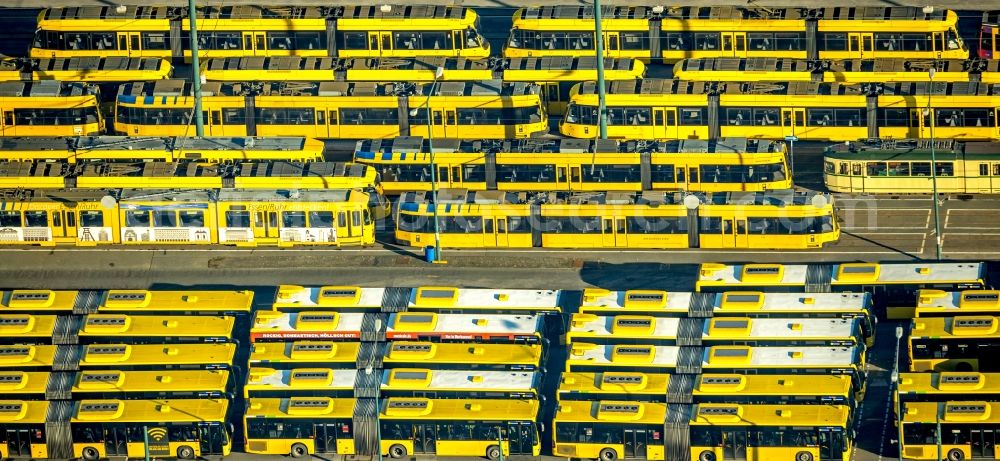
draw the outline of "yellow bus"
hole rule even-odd
[[[801,318],[858,319],[867,344],[870,348],[874,342],[876,318],[872,312],[871,294],[865,292],[851,293],[817,293],[801,294],[752,291],[727,291],[722,293],[672,292],[657,290],[639,290],[613,291],[597,288],[585,288],[577,311],[582,314],[609,315],[639,315],[657,317],[729,318],[734,317],[759,318]]]
[[[460,56],[472,58],[484,58],[490,55],[490,46],[480,34],[479,16],[472,9],[456,6],[405,5],[319,7],[281,7],[241,6],[203,7],[197,9],[199,56],[203,58],[245,56],[314,56],[371,57]],[[30,54],[36,58],[59,57],[102,56],[155,57],[191,60],[191,49],[187,8],[160,6],[134,6],[112,7],[95,6],[45,9],[38,14],[38,24]]]
[[[252,290],[106,290],[97,308],[97,312],[103,314],[135,314],[186,315],[245,316],[251,312],[254,294]]]
[[[562,401],[553,420],[554,454],[561,457],[586,458],[608,461],[623,459],[672,460],[680,459],[715,460],[741,459],[763,461],[790,459],[801,461],[846,461],[850,459],[853,441],[853,424],[850,408],[842,405],[708,404],[669,404],[645,402],[603,400],[599,401]]]
[[[310,138],[294,137],[152,137],[97,136],[79,137],[20,137],[0,138],[0,158],[7,161],[36,162],[50,162],[58,160],[68,163],[88,163],[101,161],[118,162],[145,162],[149,161],[172,162],[186,160],[200,164],[276,161],[303,162],[323,161],[324,142]],[[111,188],[122,188],[112,184]]]
[[[18,399],[0,399],[0,423],[6,429],[0,433],[0,458],[7,459],[42,459],[52,457],[61,454],[71,456],[70,450],[62,449],[63,453],[50,453],[47,443],[46,432],[50,402],[39,400]]]
[[[309,82],[339,81],[354,82],[408,82],[459,81],[481,81],[500,79],[506,82],[538,83],[542,88],[542,98],[550,115],[563,115],[570,90],[575,83],[597,79],[596,59],[592,56],[572,58],[562,57],[498,59],[438,58],[343,59],[292,56],[284,57],[256,57],[215,58],[202,61],[202,73],[208,81],[239,82],[262,81],[286,81]],[[630,59],[605,59],[604,79],[608,81],[641,79],[645,74],[646,66],[641,61]]]
[[[782,58],[773,59],[715,58],[711,59],[684,59],[674,64],[672,77],[681,80],[713,82],[819,81],[855,84],[860,83],[889,83],[923,81],[927,80],[929,68],[935,69],[935,82],[982,82],[992,84],[1000,82],[1000,62],[995,60],[897,59],[858,59],[814,61]]]
[[[374,221],[370,194],[358,190],[234,189],[214,190],[134,189],[112,190],[88,189],[23,190],[0,190],[0,196],[7,200],[0,204],[0,225],[10,229],[9,237],[0,244],[53,246],[58,245],[94,246],[99,245],[205,245],[216,244],[249,247],[264,245],[287,246],[308,245],[339,246],[370,245],[374,243]]]
[[[381,84],[370,82],[266,82],[252,85],[212,82],[202,85],[204,110],[208,116],[205,120],[205,133],[210,136],[302,136],[318,138],[389,138],[399,136],[426,136],[430,128],[435,138],[478,138],[491,139],[526,138],[549,131],[538,85],[491,80],[483,82],[439,82],[435,84]],[[194,136],[192,113],[194,99],[189,83],[174,80],[128,83],[121,86],[116,99],[115,132],[131,136]],[[427,118],[428,104],[432,115],[430,126]]]
[[[81,352],[69,352],[68,357],[74,361],[69,363],[59,362],[60,367],[75,367],[81,370],[158,370],[191,369],[228,370],[233,368],[237,345],[233,343],[193,343],[189,344],[87,344]]]
[[[87,56],[74,58],[46,58],[25,60],[20,58],[0,58],[0,82],[11,81],[29,81],[52,80],[71,82],[101,83],[164,79],[172,75],[173,67],[167,59]]]
[[[0,345],[0,370],[7,371],[51,370],[53,366],[57,363],[56,355],[58,350],[66,350],[66,346],[46,345]],[[62,364],[62,360],[58,363]]]
[[[33,82],[0,82],[0,124],[0,136],[76,136],[100,134],[104,132],[105,124],[100,112],[100,96],[97,88],[86,84],[74,83],[64,83],[57,81],[35,81]]]
[[[244,419],[246,440],[245,451],[252,454],[278,454],[301,458],[317,454],[335,454],[352,455],[357,453],[355,445],[355,409],[358,402],[353,398],[309,397],[292,397],[288,398],[248,398]],[[371,408],[362,428],[371,430],[363,436],[375,436],[375,409]]]
[[[60,315],[73,313],[75,307],[81,294],[76,290],[28,290],[23,289],[19,290],[0,290],[0,313],[35,313]]]
[[[48,371],[26,371],[0,368],[0,399],[25,400],[45,400],[53,373]]]
[[[995,401],[1000,399],[1000,373],[956,372],[921,372],[917,373],[900,373],[899,382],[895,397],[901,402],[938,402],[968,400],[974,400]]]
[[[541,344],[504,344],[482,343],[473,344],[463,343],[441,343],[422,341],[394,341],[388,345],[381,360],[384,368],[411,368],[416,364],[434,369],[457,370],[497,370],[528,371],[541,370],[547,353]]]
[[[605,371],[607,372],[567,372],[562,374],[556,393],[558,401],[601,400],[620,400],[667,403],[741,403],[764,404],[830,404],[855,406],[851,377],[844,375],[800,375],[714,374],[686,375],[658,373]]]
[[[72,432],[72,449],[70,457],[91,461],[118,456],[133,458],[146,456],[147,452],[151,457],[175,457],[179,459],[194,459],[206,456],[228,456],[231,450],[232,429],[226,419],[229,405],[228,399],[167,399],[163,400],[85,400],[72,402],[72,415],[69,421],[69,427]]]
[[[923,289],[918,291],[916,304],[913,317],[917,318],[924,317],[951,317],[969,315],[1000,315],[1000,290],[976,290],[950,291]]]
[[[970,141],[999,140],[995,112],[1000,103],[991,84],[969,83],[944,83],[930,95],[924,88],[925,82],[902,82],[873,85],[818,82],[736,82],[719,84],[675,80],[645,79],[640,83],[621,81],[609,82],[606,99],[607,107],[608,137],[614,139],[708,139],[720,137],[738,137],[780,139],[791,136],[804,140],[841,142],[876,137],[901,139],[912,138],[930,138],[930,130],[935,129],[935,139]],[[598,92],[594,82],[576,84],[571,91],[566,115],[560,123],[560,133],[571,138],[594,138],[599,131]],[[929,104],[931,116],[922,116]]]
[[[0,314],[0,344],[20,344],[24,345],[37,344],[72,344],[65,341],[67,334],[72,335],[75,331],[65,331],[66,328],[72,330],[75,326],[72,317],[51,315],[37,315],[21,313],[15,314]]]
[[[412,455],[467,456],[484,457],[492,461],[513,455],[540,456],[540,445],[537,423],[540,406],[538,400],[506,399],[439,399],[394,397],[382,400],[379,416],[381,447],[382,454],[394,459],[406,458]]]
[[[935,172],[931,172],[930,141],[921,139],[909,140],[893,140],[881,141],[867,140],[846,144],[839,144],[827,147],[824,154],[824,181],[828,189],[835,192],[853,193],[898,194],[902,193],[919,194],[932,193],[932,175],[939,193],[994,194],[1000,192],[1000,144],[993,142],[967,142],[943,141],[935,143]]]
[[[402,245],[421,247],[436,242],[435,227],[439,228],[440,246],[448,248],[722,248],[801,249],[819,248],[840,238],[840,229],[835,217],[833,198],[827,194],[810,192],[774,191],[756,193],[729,193],[691,194],[668,192],[521,193],[498,191],[469,192],[463,189],[438,190],[436,204],[431,193],[418,192],[400,195],[396,223],[395,239]],[[434,226],[435,214],[439,224]]]
[[[577,342],[570,346],[565,368],[565,372],[665,372],[681,374],[716,373],[759,374],[817,374],[850,376],[854,392],[861,398],[865,390],[866,360],[864,347],[812,346],[719,346],[706,347],[686,346],[665,346],[642,344],[603,345]]]
[[[897,7],[892,8],[878,7],[860,10],[829,8],[763,8],[751,5],[746,7],[618,6],[607,8],[602,15],[602,29],[605,55],[614,58],[634,58],[656,62],[673,62],[683,58],[716,58],[721,57],[823,59],[877,58],[968,59],[969,51],[957,31],[958,16],[954,10],[938,10],[926,15],[919,8]],[[595,27],[592,9],[584,6],[546,6],[517,9],[513,16],[513,28],[504,49],[504,56],[586,56],[595,54]]]
[[[550,140],[434,140],[434,162],[439,170],[436,178],[439,187],[475,190],[534,191],[603,191],[684,190],[694,192],[724,192],[780,190],[791,188],[791,176],[788,171],[784,143],[742,138],[731,138],[713,141],[689,140],[659,142],[648,140],[611,141],[605,140],[592,141],[568,139]],[[376,167],[386,194],[431,190],[429,146],[418,139],[396,138],[389,140],[361,140],[355,149],[354,161]]]
[[[1000,365],[993,359],[1000,335],[1000,316],[969,316],[952,317],[924,317],[913,319],[908,338],[908,347],[910,363],[910,371],[916,372],[929,371],[1000,371]]]
[[[391,287],[324,286],[305,287],[294,285],[279,285],[273,306],[274,310],[284,312],[335,310],[339,312],[393,312],[402,310],[413,311],[431,311],[443,314],[479,313],[486,314],[527,314],[560,313],[565,295],[561,290],[537,290],[470,288],[462,288],[443,286],[424,286],[413,288]]]
[[[1000,403],[995,402],[962,400],[943,402],[912,402],[905,405],[901,421],[903,438],[901,447],[904,458],[914,460],[929,460],[938,459],[938,437],[941,441],[941,452],[944,459],[951,460],[980,459],[994,459],[996,455],[994,433],[999,423]]]
[[[586,313],[577,313],[570,316],[565,339],[571,345],[577,342],[593,344],[644,344],[690,346],[734,345],[775,346],[850,346],[867,347],[865,338],[858,319],[832,318],[784,318],[778,317],[756,318],[738,317],[698,318],[656,317],[644,315],[626,315],[602,316]]]
[[[149,315],[116,314],[90,314],[84,317],[78,335],[81,343],[86,344],[109,342],[128,344],[148,344],[197,343],[202,342],[213,343],[238,342],[233,333],[236,318],[228,316]]]
[[[889,318],[911,318],[919,289],[933,289],[951,291],[986,288],[985,281],[986,267],[984,263],[925,262],[919,263],[860,263],[781,264],[767,263],[733,264],[703,263],[700,267],[695,291],[714,293],[732,291],[808,292],[867,292],[872,294],[873,303],[878,310],[889,306]]]
[[[76,381],[72,384],[71,393],[74,400],[97,399],[120,399],[209,398],[214,399],[231,397],[234,385],[231,372],[226,370],[88,370],[76,373]]]
[[[251,345],[248,363],[250,368],[268,368],[284,370],[303,368],[318,368],[322,367],[353,368],[364,366],[367,362],[362,362],[361,342],[307,341],[297,340],[293,342],[256,342]]]

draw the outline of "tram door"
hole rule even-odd
[[[267,40],[264,32],[242,32],[243,48],[243,54],[249,56],[267,56]],[[240,45],[234,44],[238,47]]]
[[[782,135],[784,136],[805,135],[805,108],[782,108]]]
[[[277,239],[279,236],[278,215],[278,211],[258,211],[254,213],[254,239]]]
[[[6,436],[8,452],[8,458],[25,457],[32,457],[30,442],[30,429],[6,429]]]
[[[744,218],[723,218],[723,246],[730,248],[748,248],[748,235],[747,220]]]
[[[653,114],[654,133],[652,137],[658,139],[677,139],[678,135],[677,120],[677,108],[655,108]]]
[[[850,33],[848,36],[848,41],[850,56],[850,58],[873,58],[873,33]]]
[[[138,32],[132,33],[121,32],[117,33],[117,47],[119,51],[126,51],[128,56],[133,57],[141,56],[140,37]],[[166,45],[169,50],[169,42]]]
[[[484,242],[485,246],[507,247],[509,243],[507,228],[507,217],[495,217],[497,218],[484,217]]]
[[[724,57],[746,57],[747,53],[747,49],[746,34],[742,32],[724,32],[721,34],[722,38],[722,49]]]
[[[930,109],[929,114],[927,108],[910,108],[910,128],[908,136],[915,138],[930,138],[930,117],[934,115],[935,109]]]
[[[743,431],[725,431],[722,433],[723,439],[723,460],[728,461],[745,461],[747,458],[747,433]]]
[[[414,436],[413,440],[414,446],[414,454],[434,454],[436,451],[436,424],[413,424]]]
[[[646,458],[647,437],[647,433],[645,429],[624,429],[624,458]]]
[[[621,217],[604,217],[602,220],[602,246],[610,248],[613,247],[624,248],[628,246],[626,229],[625,218]]]
[[[51,227],[53,240],[64,239],[73,240],[77,240],[76,217],[76,211],[66,210],[68,211],[51,211]],[[90,240],[93,241],[92,237]]]

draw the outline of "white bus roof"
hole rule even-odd
[[[491,289],[482,289],[424,286],[411,290],[408,308],[452,308],[507,309],[527,309],[531,308],[552,310],[559,308],[560,291],[556,290]]]
[[[354,369],[339,369],[305,368],[286,370],[275,370],[251,367],[247,377],[247,386],[259,389],[264,387],[276,390],[301,388],[306,387],[312,389],[320,388],[335,389],[353,389],[356,384],[356,378],[359,371]]]
[[[788,347],[776,346],[716,346],[698,349],[702,351],[702,367],[707,370],[724,368],[785,368],[825,366],[855,366],[857,351],[855,347],[815,346]],[[683,346],[619,345],[598,345],[577,343],[571,346],[569,363],[582,364],[630,366],[639,365],[676,366]],[[621,351],[622,347],[628,349],[627,355]],[[616,357],[620,359],[620,363],[616,363]]]
[[[871,297],[869,293],[779,293],[752,291],[735,291],[713,294],[643,290],[613,291],[587,289],[582,299],[581,311],[588,309],[620,310],[626,312],[633,309],[648,312],[667,312],[688,313],[693,299],[702,296],[710,296],[714,297],[713,310],[716,314],[731,312],[771,312],[775,313],[805,311],[813,312],[820,311],[845,312],[854,311],[860,312],[870,307]]]
[[[1000,290],[975,290],[953,291],[949,292],[937,290],[924,290],[919,291],[916,308],[923,308],[949,310],[959,311],[964,310],[971,312],[983,310],[990,311],[995,311],[1000,308]]]
[[[281,285],[278,290],[274,304],[275,309],[290,308],[367,308],[379,310],[382,306],[385,288],[367,288],[348,286],[329,286],[307,287],[292,285]]]
[[[541,329],[542,316],[526,314],[445,314],[433,312],[403,312],[390,314],[386,334],[387,340],[414,339],[431,336],[447,339],[469,339],[499,337],[509,337],[523,335],[535,336]]]
[[[290,313],[270,311],[257,311],[251,330],[251,339],[360,339],[363,318],[367,314],[361,313],[319,312],[306,312]]]
[[[829,270],[829,279],[831,284],[871,284],[941,282],[956,282],[983,279],[984,267],[982,263],[844,263],[840,264],[825,265],[824,270]],[[808,265],[798,264],[702,264],[699,273],[699,284],[740,286],[764,283],[771,285],[805,286]]]
[[[505,390],[522,391],[535,389],[540,382],[540,376],[538,372],[522,371],[492,371],[436,370],[413,368],[399,368],[383,371],[382,389],[409,390],[413,389],[426,390],[465,390],[469,391],[486,390]]]
[[[758,338],[762,340],[781,340],[786,339],[817,340],[833,338],[842,339],[850,339],[858,333],[858,321],[854,319],[832,318],[762,318],[718,317],[710,319],[685,319],[673,317],[654,317],[637,315],[615,316],[596,316],[589,314],[575,314],[571,320],[568,333],[571,337],[588,338],[623,338],[676,339],[684,334],[682,323],[693,326],[701,322],[701,341],[753,340]]]

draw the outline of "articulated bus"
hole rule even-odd
[[[684,59],[674,64],[672,77],[680,80],[714,82],[758,82],[777,81],[836,82],[853,84],[927,81],[929,69],[935,69],[934,82],[969,82],[1000,83],[1000,61],[923,59],[912,60],[900,59],[859,59],[814,61],[782,58],[766,59],[717,58],[713,59]]]
[[[381,400],[379,409],[361,407],[362,402],[353,398],[293,397],[289,398],[255,398],[249,400],[246,416],[247,452],[258,454],[283,454],[300,457],[316,454],[358,454],[379,450],[382,455],[397,459],[413,455],[468,456],[485,457],[493,461],[512,455],[539,456],[540,444],[536,423],[540,403],[535,400],[392,398]],[[355,446],[359,440],[363,446]]]
[[[147,370],[143,371],[131,370],[89,370],[79,372],[76,376],[76,381],[72,385],[71,392],[74,400],[95,399],[122,399],[207,398],[215,399],[231,397],[234,386],[233,375],[229,370]]]
[[[908,347],[910,363],[910,371],[916,372],[931,371],[957,371],[961,372],[978,371],[1000,371],[1000,364],[994,358],[996,351],[1000,350],[1000,317],[986,316],[959,316],[957,317],[924,317],[913,320],[908,339]]]
[[[122,371],[139,370],[206,369],[211,370],[229,370],[234,368],[233,362],[238,346],[233,343],[193,343],[191,344],[92,344],[85,346],[78,352],[73,365],[81,370],[118,370]],[[71,358],[74,354],[72,351],[68,351]],[[64,367],[68,364],[59,364]]]
[[[258,311],[255,315],[250,331],[250,342],[295,340],[300,339],[347,341],[358,341],[364,336],[373,338],[380,333],[375,323],[384,320],[383,316],[373,313],[345,313],[330,311],[286,313],[277,311]]]
[[[851,377],[853,389],[860,399],[865,389],[865,352],[863,347],[815,346],[661,346],[645,344],[613,345],[602,345],[578,342],[570,346],[565,372],[666,372],[682,374],[714,373],[761,374],[807,374],[846,375]]]
[[[957,31],[958,16],[954,10],[936,10],[929,14],[913,7],[873,8],[764,8],[753,5],[745,7],[714,7],[610,6],[601,14],[605,56],[616,58],[634,58],[655,62],[672,62],[685,58],[717,58],[721,57],[823,59],[881,58],[966,59],[970,53]],[[595,49],[595,22],[592,8],[581,6],[546,6],[517,9],[513,17],[513,27],[503,52],[506,57],[543,56],[591,56]]]
[[[951,460],[982,459],[994,459],[997,455],[996,445],[1000,440],[1000,403],[983,401],[969,401],[964,399],[959,401],[937,402],[912,402],[905,405],[901,421],[903,438],[901,446],[903,458],[914,460],[936,460],[939,448],[944,459]]]
[[[490,46],[480,34],[479,17],[473,9],[452,6],[397,5],[322,7],[268,7],[241,5],[197,8],[199,57],[208,58],[251,56],[297,56],[382,57],[451,56],[484,58],[490,55]],[[36,58],[94,56],[156,57],[191,60],[191,48],[187,8],[162,6],[96,6],[46,9],[38,14],[38,25],[30,55]]]
[[[699,318],[656,317],[641,315],[598,316],[594,314],[578,313],[570,317],[566,339],[570,346],[577,342],[606,345],[625,344],[647,344],[685,346],[742,345],[765,346],[858,346],[865,349],[866,342],[858,319],[790,318],[747,318],[743,317]]]
[[[977,290],[949,291],[924,289],[918,291],[917,301],[913,318],[930,317],[952,317],[970,315],[1000,315],[1000,290]]]
[[[366,371],[350,368],[305,368],[279,369],[256,366],[252,364],[247,374],[247,380],[243,387],[245,398],[315,397],[351,398],[355,396],[355,388],[362,386],[358,375]]]
[[[45,400],[49,384],[52,379],[53,372],[47,371],[28,371],[0,368],[0,400],[10,399],[13,400]]]
[[[310,138],[294,137],[162,137],[88,136],[74,137],[22,137],[0,138],[0,159],[15,162],[50,162],[58,160],[71,164],[104,161],[115,163],[122,162],[146,162],[150,161],[171,162],[186,160],[200,164],[275,161],[302,162],[323,161],[324,142]]]
[[[596,401],[561,401],[553,421],[554,455],[564,457],[605,460],[628,459],[662,460],[695,459],[700,461],[742,459],[750,461],[790,460],[805,461],[848,461],[851,457],[853,438],[853,424],[850,407],[839,405],[798,405],[705,403],[696,405],[606,400]]]
[[[374,223],[370,194],[356,190],[293,190],[131,189],[114,190],[86,189],[32,190],[9,189],[0,191],[0,220],[8,236],[0,244],[53,246],[58,245],[86,246],[131,245],[207,245],[216,244],[249,247],[261,245],[290,246],[303,245],[344,246],[374,244]]]
[[[208,81],[249,82],[256,81],[284,81],[315,82],[332,81],[389,83],[396,82],[427,83],[437,81],[481,81],[500,79],[506,82],[538,83],[542,88],[542,99],[550,115],[562,115],[565,111],[570,89],[576,82],[597,80],[597,64],[594,56],[497,59],[478,60],[463,58],[438,58],[345,59],[290,56],[286,57],[254,57],[219,58],[202,61],[202,73]],[[605,59],[604,79],[608,81],[642,79],[647,66],[640,61],[632,59]]]
[[[492,139],[527,138],[548,131],[548,122],[537,84],[490,82],[439,82],[435,84],[381,84],[369,82],[282,82],[228,83],[212,82],[202,85],[204,110],[208,116],[205,122],[205,133],[210,136],[303,136],[319,138],[389,138],[399,136],[426,136],[431,129],[435,138],[477,138]],[[120,87],[116,103],[115,131],[133,136],[190,136],[194,134],[192,119],[194,96],[189,83],[176,80],[127,83]],[[433,117],[428,122],[428,104]]]
[[[719,137],[747,137],[779,140],[790,136],[809,141],[852,141],[869,138],[929,138],[933,128],[936,139],[971,141],[1000,140],[995,112],[1000,105],[1000,89],[993,84],[977,82],[935,82],[932,91],[927,90],[928,83],[923,81],[886,83],[876,85],[817,82],[746,82],[718,83],[655,79],[644,79],[641,84],[629,81],[607,82],[608,137],[615,139],[709,139]],[[595,82],[583,82],[573,87],[566,114],[560,125],[560,134],[574,138],[594,138],[599,131],[598,90]],[[930,116],[923,115],[929,104]]]
[[[241,316],[250,315],[254,293],[250,290],[151,290],[107,290],[97,309],[100,314],[140,314],[185,315]]]
[[[782,374],[774,375],[744,374],[713,374],[687,375],[658,373],[606,371],[602,372],[567,372],[562,374],[557,393],[558,401],[601,400],[618,400],[654,402],[783,404],[811,404],[855,406],[854,395],[850,376],[817,374],[809,375]]]
[[[227,316],[148,315],[117,314],[90,314],[84,318],[78,332],[80,343],[87,344],[106,342],[126,344],[216,343],[240,343],[233,333],[236,318]]]
[[[788,171],[785,148],[783,142],[736,138],[709,141],[689,140],[660,142],[652,140],[631,140],[627,141],[562,139],[556,140],[481,140],[433,139],[434,161],[438,169],[435,178],[439,187],[475,190],[534,191],[604,191],[683,190],[695,192],[725,192],[781,190],[791,188],[791,175]],[[355,149],[354,161],[376,167],[386,194],[431,190],[431,156],[428,143],[418,138],[396,138],[387,140],[361,140]]]
[[[256,161],[222,165],[198,161],[163,162],[158,160],[137,162],[95,161],[80,163],[35,160],[31,161],[0,162],[0,188],[49,189],[114,189],[123,188],[146,189],[281,189],[363,190],[378,198],[378,183],[375,168],[360,164],[333,162],[314,162]]]
[[[787,191],[740,193],[689,194],[670,192],[521,193],[497,191],[470,192],[463,189],[438,190],[436,204],[431,193],[416,192],[400,195],[395,237],[400,244],[422,248],[436,240],[435,230],[439,228],[440,246],[451,248],[721,248],[798,249],[820,248],[839,239],[840,229],[836,221],[832,196],[820,193]],[[437,215],[439,226],[433,225]]]
[[[900,373],[899,382],[895,397],[901,402],[905,404],[909,402],[939,402],[969,400],[992,401],[1000,400],[1000,373],[956,372],[921,372],[917,373]]]
[[[959,142],[947,140],[932,142],[926,139],[887,139],[850,142],[826,147],[824,154],[824,182],[828,189],[834,192],[861,194],[931,194],[936,186],[939,193],[980,194],[991,194],[1000,193],[1000,142]],[[932,149],[934,153],[935,170],[931,171]]]
[[[851,263],[829,264],[729,264],[707,263],[701,265],[695,291],[714,293],[732,291],[763,291],[801,293],[848,292],[867,292],[872,294],[874,305],[880,309],[889,307],[889,318],[910,318],[920,289],[955,291],[986,288],[984,281],[986,268],[984,263],[933,263]]]
[[[0,82],[0,121],[0,136],[79,136],[100,134],[104,132],[105,124],[100,112],[101,99],[97,87],[78,83],[64,83],[57,81],[32,81],[28,82]]]
[[[445,314],[526,314],[561,313],[565,295],[561,290],[486,289],[439,286],[424,286],[413,288],[388,287],[326,286],[305,287],[294,285],[280,285],[273,306],[275,311],[288,312],[335,310],[339,312],[364,312],[429,311]]]
[[[69,346],[43,345],[0,345],[0,371],[50,371],[57,362],[56,356],[58,351],[67,350]]]
[[[421,341],[394,341],[387,346],[383,357],[381,358],[383,367],[388,369],[403,368],[412,368],[415,364],[437,370],[476,370],[543,371],[542,366],[546,357],[546,351],[542,344],[534,343],[503,344],[489,343],[441,343]]]
[[[11,81],[30,81],[53,80],[68,82],[82,82],[99,84],[106,83],[117,83],[140,80],[153,80],[170,78],[174,69],[167,59],[146,58],[82,56],[75,58],[47,58],[35,59],[13,58],[0,58],[0,82]]]
[[[0,344],[19,344],[23,345],[42,344],[59,344],[66,343],[66,333],[71,334],[76,333],[72,331],[62,332],[66,329],[73,329],[76,325],[72,317],[51,315],[37,315],[18,313],[16,314],[0,314]],[[55,333],[59,331],[59,336]]]
[[[231,428],[226,421],[228,399],[172,399],[168,400],[126,400],[38,401],[6,400],[0,402],[0,420],[6,431],[0,434],[0,456],[7,458],[63,459],[73,458],[91,461],[112,457],[140,458],[146,455],[184,459],[194,459],[211,456],[227,456],[231,450]]]
[[[251,345],[248,363],[250,368],[269,368],[285,370],[289,369],[331,367],[352,369],[364,366],[372,361],[365,362],[361,352],[361,342],[305,341],[297,340],[293,342],[256,342]]]
[[[85,302],[90,297],[86,294],[81,298],[79,290],[66,290],[22,289],[20,290],[0,290],[0,313],[29,313],[62,315],[73,313],[75,308],[81,301]]]
[[[759,318],[798,318],[856,319],[860,324],[867,346],[871,347],[874,341],[876,317],[871,313],[872,303],[870,293],[817,293],[801,294],[752,291],[728,291],[720,293],[672,292],[657,290],[639,290],[613,291],[597,288],[585,288],[577,311],[582,314],[590,314],[610,316],[625,315],[659,317],[729,318],[734,317]]]

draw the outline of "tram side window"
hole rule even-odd
[[[483,218],[480,216],[441,216],[439,223],[440,231],[448,233],[464,233],[468,234],[475,233],[482,233],[483,229]]]
[[[394,108],[392,109],[367,109],[341,108],[341,115],[342,125],[398,125],[398,110]]]
[[[276,125],[314,125],[314,110],[310,108],[258,108],[254,110],[257,124]]]
[[[585,125],[596,125],[598,121],[597,107],[593,106],[573,104],[568,106],[567,122]]]
[[[153,211],[154,225],[156,227],[177,227],[177,218],[175,210],[164,210],[162,211]]]
[[[324,33],[318,32],[267,32],[268,48],[272,50],[320,50],[326,48],[326,38]]]
[[[776,126],[779,121],[779,112],[777,108],[753,108],[753,117],[754,125],[759,126]]]
[[[180,223],[181,227],[205,227],[204,211],[191,210],[189,211],[183,211],[179,212]]]
[[[465,165],[462,169],[462,180],[466,182],[485,182],[486,180],[485,165]]]
[[[496,179],[498,183],[519,182],[549,182],[554,181],[555,175],[555,165],[550,164],[546,165],[529,165],[505,164],[496,166]]]
[[[22,227],[22,222],[21,213],[17,211],[4,211],[0,213],[0,227]]]
[[[424,32],[416,31],[408,32],[404,31],[402,32],[394,32],[393,37],[393,47],[397,50],[431,50],[454,49],[451,32]]]
[[[721,217],[700,217],[698,220],[698,228],[700,234],[722,234],[722,221]]]
[[[687,217],[626,217],[626,224],[627,232],[631,234],[685,234],[688,232],[687,227]]]
[[[564,217],[542,216],[540,225],[542,232],[553,233],[576,234],[596,234],[602,232],[600,217],[592,216],[582,216]]]
[[[911,165],[912,176],[931,176],[930,162],[913,162]]]
[[[847,42],[847,33],[821,33],[820,36],[821,49],[827,51],[848,51]]]
[[[832,229],[832,224],[827,217],[816,218],[812,217],[800,218],[785,217],[781,218],[754,218],[752,217],[748,219],[748,232],[751,234],[766,235],[787,235],[810,234],[818,232],[825,232]]]
[[[233,50],[242,49],[241,32],[198,32],[198,46],[200,50]],[[190,33],[185,31],[181,33],[181,41],[183,49],[190,49]]]
[[[640,168],[636,165],[587,165],[582,168],[582,177],[584,182],[593,182],[636,183],[641,181]]]
[[[367,38],[367,33],[363,31],[358,32],[337,32],[337,43],[338,49],[349,50],[368,50],[369,48]]]
[[[954,176],[954,166],[953,162],[937,162],[936,165],[936,172],[935,172],[937,176]]]
[[[161,32],[144,32],[140,34],[142,45],[142,49],[147,50],[166,50],[170,49],[168,34]]]
[[[225,215],[226,217],[226,228],[247,228],[251,227],[250,222],[250,211],[227,211]]]
[[[937,126],[946,127],[990,127],[995,126],[994,118],[995,116],[992,109],[935,109]]]
[[[868,162],[866,166],[867,174],[868,177],[877,176],[888,176],[887,171],[887,166],[885,162]]]
[[[719,50],[719,33],[715,32],[711,32],[709,33],[694,33],[694,38],[695,50]]]
[[[905,127],[909,126],[909,111],[906,109],[879,109],[879,113],[878,117],[881,125],[888,127]]]
[[[929,51],[931,48],[930,36],[926,34],[883,33],[874,33],[875,50],[880,51]]]
[[[126,214],[126,219],[125,219],[127,227],[150,227],[150,217],[148,211],[127,211]]]
[[[650,48],[650,45],[648,33],[644,32],[623,32],[620,34],[621,42],[621,46],[622,50],[646,50]]]
[[[834,109],[835,118],[834,121],[836,126],[864,126],[863,120],[865,116],[864,109]]]
[[[686,32],[661,32],[660,41],[661,39],[661,49],[665,50],[682,51],[690,50],[693,42],[693,34]]]
[[[334,227],[333,218],[333,212],[329,211],[313,211],[308,213],[308,218],[310,227],[317,228],[330,228]],[[355,223],[357,226],[359,223]]]
[[[726,108],[725,111],[726,116],[725,119],[728,125],[733,126],[739,126],[750,125],[753,118],[752,113],[752,109],[748,108]]]
[[[245,113],[244,109],[223,109],[222,113],[224,125],[244,125],[246,122],[245,117]]]
[[[657,165],[652,165],[651,172],[651,182],[657,182],[672,183],[676,181],[675,174],[675,167],[671,164],[661,164]]]
[[[702,108],[678,108],[679,116],[679,125],[686,126],[696,126],[705,125],[704,121],[706,109]]]
[[[24,217],[25,227],[48,227],[48,213],[45,211],[24,211]]]
[[[192,111],[189,109],[171,109],[128,107],[123,107],[119,106],[117,113],[117,122],[121,123],[145,125],[186,125],[190,122]]]
[[[14,109],[14,122],[18,125],[68,125],[88,123],[96,123],[97,119],[97,107],[86,107],[85,108],[63,109]]]
[[[99,211],[80,211],[80,227],[104,227],[104,215]],[[66,217],[72,218],[72,213],[68,213]]]
[[[302,228],[306,227],[306,221],[305,212],[301,211],[286,211],[281,213],[282,215],[282,226],[286,228]]]

